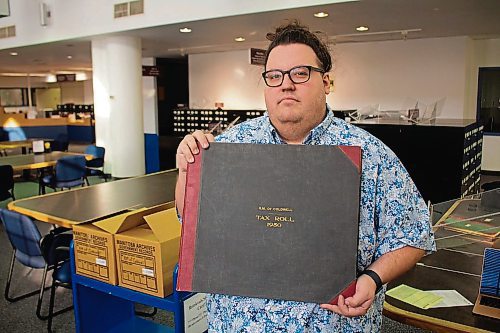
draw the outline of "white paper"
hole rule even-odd
[[[184,301],[184,333],[200,333],[204,332],[208,330],[207,312],[206,303],[206,294],[202,293],[197,293],[192,296]]]
[[[32,142],[32,147],[33,153],[43,153],[44,151],[44,141],[42,140],[36,140]]]
[[[473,304],[456,290],[430,290],[429,292],[444,298],[440,302],[430,307],[432,308],[450,307],[463,306],[472,306]]]

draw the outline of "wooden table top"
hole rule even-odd
[[[177,169],[167,171],[126,179],[103,183],[96,185],[19,200],[9,203],[8,208],[15,211],[25,214],[41,221],[55,224],[70,228],[75,224],[93,221],[128,210],[153,206],[174,201],[175,197],[175,185],[177,178]]]
[[[11,165],[15,171],[19,171],[29,169],[38,169],[55,165],[58,159],[65,156],[84,155],[88,161],[89,160],[92,159],[92,155],[88,155],[75,153],[54,151],[56,152],[37,154],[14,155],[12,156],[0,157],[0,165]]]

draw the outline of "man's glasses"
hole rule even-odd
[[[325,71],[319,68],[312,66],[304,65],[294,67],[287,71],[278,70],[276,69],[263,72],[262,75],[267,86],[272,87],[276,87],[281,86],[284,80],[285,73],[287,74],[292,82],[296,84],[306,83],[310,78],[311,71],[315,71],[321,73],[325,73]]]

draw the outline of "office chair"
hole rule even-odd
[[[71,270],[69,258],[70,256],[69,247],[73,237],[71,231],[65,230],[58,232],[54,229],[42,239],[42,252],[47,263],[52,263],[54,267],[52,274],[52,283],[50,287],[50,297],[49,302],[47,329],[49,333],[52,332],[52,322],[54,317],[73,309],[72,305],[54,312],[55,294],[57,288],[60,287],[71,289],[72,285]]]
[[[45,186],[50,187],[56,191],[59,187],[62,191],[65,187],[69,189],[73,187],[85,185],[84,179],[86,174],[86,160],[84,156],[80,155],[73,156],[64,156],[57,161],[54,174],[43,177],[40,182],[39,194],[45,194]]]
[[[98,176],[103,177],[106,183],[109,175],[104,172],[104,164],[105,148],[94,145],[89,145],[85,150],[84,154],[92,155],[93,159],[86,161],[86,172],[85,181],[88,187],[89,182],[87,177],[92,176]]]
[[[11,165],[0,165],[0,201],[3,201],[9,198],[12,198],[12,200],[15,200],[14,192],[14,188],[13,169]]]
[[[52,322],[52,317],[72,309],[72,307],[70,307],[54,312],[53,308],[55,293],[51,292],[51,296],[49,310],[47,315],[41,314],[41,307],[45,291],[50,288],[54,289],[59,285],[71,284],[71,274],[67,274],[66,262],[68,262],[69,256],[69,251],[63,256],[59,250],[63,245],[68,248],[72,238],[71,232],[65,228],[57,228],[52,230],[42,238],[38,229],[32,219],[22,214],[5,209],[0,209],[0,219],[3,223],[8,238],[13,248],[13,252],[4,294],[5,299],[10,302],[15,302],[37,294],[39,295],[37,303],[36,314],[39,319],[44,320],[49,319],[48,328],[50,332],[50,326]],[[9,296],[14,267],[16,261],[27,267],[38,269],[43,269],[43,273],[39,289],[20,295],[14,297],[10,295]],[[45,284],[47,272],[53,270],[51,287],[46,287]]]

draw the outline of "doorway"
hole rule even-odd
[[[495,134],[500,135],[500,67],[487,67],[483,68],[479,68],[478,85],[477,115],[477,119],[483,122],[485,134]]]

